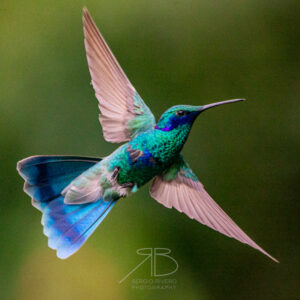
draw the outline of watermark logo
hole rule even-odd
[[[137,289],[176,289],[177,280],[169,278],[163,278],[173,274],[177,271],[179,266],[177,262],[170,254],[171,250],[167,248],[141,248],[136,251],[137,254],[141,256],[145,256],[145,258],[120,280],[119,283],[123,282],[138,269],[145,263],[149,264],[150,266],[149,278],[134,278],[131,280],[132,288]],[[157,257],[161,257],[168,260],[170,264],[170,269],[166,272],[162,273],[157,271]]]

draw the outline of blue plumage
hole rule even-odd
[[[36,200],[43,202],[49,201],[59,195],[64,188],[75,178],[83,172],[101,160],[100,158],[94,158],[71,156],[34,156],[25,159],[19,162],[17,168],[21,176],[24,178],[25,182],[24,189],[26,193]]]
[[[156,163],[155,162],[155,161],[151,153],[148,149],[146,149],[143,151],[144,155],[140,157],[140,162],[145,166],[151,166]]]
[[[186,111],[180,110],[180,106],[175,106],[168,110],[167,110],[158,123],[155,127],[155,129],[159,129],[163,131],[170,131],[179,126],[183,125],[187,125],[187,124],[191,126],[199,113],[199,111]],[[174,110],[176,113],[176,109],[178,113],[179,108],[179,112],[183,112],[185,114],[181,116],[174,114]]]
[[[20,174],[25,180],[24,191],[32,197],[32,204],[43,213],[42,220],[42,224],[44,227],[44,233],[48,238],[48,244],[50,248],[57,250],[57,256],[63,259],[68,257],[78,250],[106,216],[116,202],[116,200],[108,201],[101,199],[95,202],[81,205],[69,205],[64,203],[64,198],[60,193],[69,183],[83,172],[101,160],[98,158],[89,158],[69,156],[34,156],[18,162],[18,170]]]
[[[116,202],[117,201],[104,201],[101,199],[96,202],[92,203],[77,205],[68,205],[64,204],[64,198],[60,196],[41,209],[43,213],[42,223],[44,227],[44,233],[48,238],[48,244],[50,248],[57,250],[57,256],[63,259],[68,257],[78,250],[106,216]]]

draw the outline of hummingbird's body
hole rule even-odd
[[[82,177],[93,175],[98,181],[104,195],[108,192],[108,197],[113,193],[116,198],[128,196],[131,191],[135,192],[142,186],[152,179],[157,175],[162,173],[176,161],[187,137],[183,135],[174,136],[174,134],[169,132],[165,132],[158,129],[152,129],[140,134],[131,141],[121,146],[108,156],[102,160],[93,167],[82,174],[83,176],[79,177],[77,182],[74,180],[72,184],[81,184]],[[118,169],[115,180],[111,180],[115,169]]]
[[[131,141],[120,147],[109,156],[109,166],[110,170],[119,166],[120,170],[118,180],[118,184],[125,184],[129,182],[135,183],[139,188],[155,176],[163,172],[175,161],[184,145],[184,144],[189,133],[180,132],[180,134],[175,134],[178,132],[168,132],[157,129],[152,129],[140,134]],[[138,158],[132,158],[131,152],[137,152]]]
[[[181,151],[187,139],[194,120],[198,113],[199,107],[184,105],[171,108],[164,114],[165,118],[162,118],[155,127],[139,135],[122,147],[120,160],[124,159],[126,166],[124,164],[123,173],[121,167],[119,183],[125,183],[129,178],[129,181],[136,182],[138,187],[143,185],[157,175],[162,173],[170,167],[179,157]],[[175,121],[173,120],[177,117],[170,113],[182,109],[191,109],[188,122],[183,125],[178,123],[179,118]],[[138,150],[141,154],[137,161],[133,163],[128,151],[129,147],[131,149]],[[118,159],[113,161],[113,166],[117,165]],[[128,161],[124,158],[128,157]],[[115,151],[118,152],[119,148]]]
[[[152,113],[131,84],[102,37],[87,10],[84,10],[83,23],[88,64],[100,111],[99,119],[102,126],[104,136],[107,141],[117,143],[126,142],[107,157],[97,158],[70,156],[33,156],[18,162],[17,169],[25,181],[24,191],[32,197],[32,204],[43,213],[42,222],[49,247],[57,250],[58,257],[67,258],[78,250],[98,226],[119,199],[127,196],[154,178],[150,190],[151,196],[166,207],[172,207],[192,218],[228,236],[236,239],[257,249],[272,259],[277,261],[249,238],[214,201],[208,194],[180,153],[187,139],[195,119],[204,111],[215,106],[244,100],[238,99],[225,101],[202,106],[178,105],[167,110],[156,123]]]
[[[120,168],[117,182],[121,185],[131,182],[137,187],[139,188],[165,169],[168,164],[172,159],[172,155],[164,156],[166,157],[159,156],[159,149],[162,149],[162,143],[156,143],[156,135],[153,129],[141,134],[131,141],[122,146],[112,153],[109,159],[109,169],[111,170],[117,167]]]
[[[129,142],[119,147],[111,154],[102,160],[93,167],[85,172],[76,180],[71,183],[74,185],[81,185],[81,180],[86,176],[93,176],[98,181],[104,195],[107,193],[108,199],[113,194],[115,198],[128,196],[131,191],[136,192],[136,190],[152,179],[157,175],[161,174],[180,158],[180,153],[186,141],[195,118],[198,114],[199,107],[181,105],[170,109],[170,116],[166,113],[165,115],[155,127],[139,134]],[[175,117],[172,112],[182,109],[191,109],[188,122],[182,125],[178,121],[181,117],[174,121]],[[67,190],[71,188],[68,185]]]

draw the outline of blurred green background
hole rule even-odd
[[[0,275],[1,299],[183,299],[300,299],[299,186],[299,62],[300,44],[299,1],[258,1],[171,0],[157,1],[133,0],[107,1],[62,1],[12,0],[2,1],[0,11],[0,155]],[[59,260],[49,248],[40,223],[41,214],[31,206],[29,197],[22,192],[23,181],[16,172],[16,161],[28,156],[38,154],[66,154],[96,156],[106,156],[118,146],[104,141],[97,117],[98,113],[97,103],[92,89],[84,51],[81,15],[84,4],[88,7],[97,24],[132,83],[158,118],[165,109],[176,104],[205,104],[220,100],[241,97],[247,98],[247,102],[215,109],[201,115],[195,124],[183,153],[209,192],[232,218],[260,245],[281,261],[280,265],[275,263],[257,251],[211,230],[175,211],[166,209],[151,198],[147,186],[131,197],[120,201],[82,249],[68,260]],[[168,247],[179,265],[178,271],[169,277],[176,280],[175,289],[135,289],[132,284],[133,279],[150,279],[150,266],[146,263],[122,283],[117,283],[143,259],[135,254],[136,250],[145,247]],[[172,268],[168,261],[162,259],[158,268]]]

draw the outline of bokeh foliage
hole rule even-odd
[[[299,45],[299,3],[295,0],[280,1],[238,0],[225,1],[205,0],[170,0],[158,1],[132,0],[108,1],[80,0],[64,1],[13,0],[1,2],[0,13],[0,200],[0,283],[2,299],[180,299],[295,299],[299,297],[300,262],[299,223]],[[17,160],[36,154],[64,154],[106,156],[117,146],[104,142],[97,118],[97,104],[91,85],[83,45],[81,10],[85,4],[88,8],[131,81],[158,118],[165,109],[176,104],[206,104],[214,101],[240,97],[247,97],[247,102],[219,108],[203,114],[195,124],[184,151],[185,157],[213,197],[254,240],[282,262],[276,264],[259,253],[237,242],[222,236],[173,210],[167,210],[150,198],[147,186],[129,199],[121,200],[86,244],[76,255],[65,261],[60,261],[48,247],[40,225],[40,213],[31,207],[29,198],[22,191],[22,181],[15,169]],[[179,264],[179,270],[173,276],[177,281],[176,290],[151,290],[137,291],[131,288],[130,279],[121,284],[117,282],[141,260],[134,252],[143,247],[169,247]],[[149,268],[144,266],[135,273],[135,278],[149,278]]]

